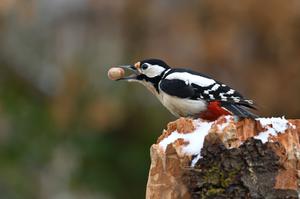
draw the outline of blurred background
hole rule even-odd
[[[249,0],[232,2],[212,0],[191,1],[169,0],[163,1],[117,0],[0,0],[0,199],[54,199],[143,198],[150,164],[149,149],[168,122],[175,119],[150,93],[140,85],[109,81],[107,77],[109,67],[121,64],[130,64],[145,58],[161,58],[172,66],[189,67],[209,75],[239,90],[246,96],[255,100],[261,110],[257,113],[263,116],[280,116],[284,115],[288,118],[300,118],[300,2],[296,0],[287,2],[276,0]]]

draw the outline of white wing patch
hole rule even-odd
[[[226,94],[230,95],[234,94],[235,90],[231,89],[229,91],[228,90]]]
[[[246,102],[250,104],[254,104],[253,100],[243,100]]]
[[[220,96],[222,101],[227,101],[227,97],[223,95],[225,94],[223,93],[219,93],[219,97]]]
[[[216,91],[220,86],[219,84],[215,84],[211,89],[212,91]]]
[[[215,83],[216,82],[212,79],[204,77],[197,75],[192,74],[185,72],[175,72],[166,76],[166,79],[170,79],[168,80],[174,79],[178,79],[182,80],[186,82],[187,80],[190,84],[192,83],[196,84],[200,86],[205,87],[209,86]]]
[[[240,97],[231,96],[231,99],[235,102],[240,102]]]

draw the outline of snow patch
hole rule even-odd
[[[221,124],[219,124],[217,125],[220,131],[223,131],[230,123],[230,121],[234,119],[231,115],[227,115],[223,118],[225,118],[225,122]]]
[[[199,119],[193,121],[195,128],[194,132],[187,133],[178,133],[177,130],[173,131],[170,135],[162,140],[158,143],[159,147],[165,152],[168,145],[174,143],[178,139],[183,139],[183,141],[188,143],[188,144],[180,146],[180,152],[185,155],[189,155],[194,156],[191,163],[191,166],[194,167],[198,160],[202,157],[200,152],[203,147],[205,137],[209,132],[214,122],[209,122]],[[292,124],[287,120],[283,117],[275,117],[277,118],[271,117],[273,118],[257,118],[256,120],[260,122],[261,126],[266,130],[260,133],[253,138],[261,140],[264,143],[268,142],[269,136],[275,136],[279,133],[283,133],[289,128],[295,128],[295,125]],[[236,118],[229,116],[225,116],[226,121],[222,124],[218,124],[217,127],[222,131],[231,123],[229,122],[235,121]]]
[[[198,161],[201,157],[201,156],[200,152],[196,157],[194,157],[191,163],[191,167],[194,167]]]
[[[198,156],[192,161],[192,164],[194,164],[198,161],[196,159],[200,159],[201,157],[200,152],[203,146],[205,137],[208,134],[213,122],[207,122],[199,120],[194,120],[194,123],[195,129],[193,132],[189,133],[179,133],[176,131],[172,132],[170,135],[159,142],[159,146],[165,151],[168,145],[174,142],[178,139],[182,139],[186,142],[188,142],[188,144],[181,147],[182,152],[186,155],[196,155]]]
[[[283,117],[282,118],[278,117],[274,117],[270,118],[257,118],[256,120],[260,122],[261,126],[267,130],[263,132],[260,132],[257,136],[253,137],[256,139],[260,139],[263,143],[266,143],[267,142],[270,135],[275,136],[279,133],[283,133],[284,131],[290,127],[295,128],[295,125],[293,125],[287,120]]]

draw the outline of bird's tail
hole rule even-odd
[[[229,111],[233,113],[233,115],[235,115],[242,118],[255,118],[259,117],[259,116],[249,111],[248,108],[242,105],[229,103],[225,103],[221,105],[223,106],[223,107]]]

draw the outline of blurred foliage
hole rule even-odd
[[[125,1],[85,0],[1,0],[0,5],[0,173],[0,198],[12,199],[37,198],[92,198],[144,198],[150,158],[149,149],[167,123],[174,119],[159,103],[152,95],[141,86],[109,81],[106,76],[107,69],[112,65],[132,63],[144,58],[155,57],[164,59],[171,65],[192,67],[196,70],[206,73],[232,86],[256,101],[260,108],[259,114],[267,116],[276,115],[299,118],[300,108],[298,104],[300,97],[300,23],[299,2],[249,0],[231,3],[213,0],[191,1],[151,1],[129,0]]]

